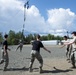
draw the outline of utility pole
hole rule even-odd
[[[26,11],[29,7],[29,1],[26,1],[24,5],[24,20],[22,32],[22,41],[24,38],[24,31],[26,18]]]

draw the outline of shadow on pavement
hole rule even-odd
[[[55,69],[51,71],[49,70],[43,70],[42,74],[43,73],[61,73],[61,72],[65,73],[70,71],[74,71],[72,69],[68,69],[64,70],[58,69],[56,67],[52,67]]]
[[[53,66],[54,70],[43,70],[42,73],[65,73],[70,71],[74,71],[71,69],[62,70],[55,67],[54,68]],[[28,71],[30,69],[28,68],[22,67],[24,68],[10,68],[5,71]],[[38,72],[40,70],[37,68],[33,68],[34,72]],[[0,69],[1,72],[3,70],[1,69]]]
[[[10,68],[5,71],[28,71],[29,68],[22,67],[24,68]]]

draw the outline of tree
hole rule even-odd
[[[51,39],[51,35],[49,33],[47,37],[48,39],[49,41]]]
[[[47,36],[41,36],[41,40],[48,40]]]
[[[0,43],[2,43],[3,39],[2,33],[0,33]]]
[[[26,38],[26,42],[28,43],[32,42],[30,41],[35,39],[34,38],[32,34],[29,34]]]
[[[15,32],[11,30],[10,29],[8,36],[9,34],[8,39],[8,43],[11,45],[13,45],[15,41],[16,37],[15,36]]]
[[[27,35],[25,39],[25,37],[21,31],[17,32],[17,33],[14,31],[10,30],[8,34],[9,35],[8,38],[8,43],[11,45],[15,45],[19,43],[19,40],[21,40],[26,44],[30,44],[31,40],[35,40],[36,38],[36,34],[29,34],[28,37]],[[47,35],[43,36],[45,35],[41,36],[41,40],[62,40],[64,38],[60,36],[56,36],[49,34]],[[0,35],[0,40],[1,42],[3,38],[1,32]]]

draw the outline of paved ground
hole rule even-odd
[[[42,75],[76,75],[76,69],[73,69],[71,68],[72,66],[70,62],[69,64],[67,60],[66,62],[65,52],[65,48],[60,49],[59,46],[44,46],[51,51],[51,54],[50,54],[42,49],[41,50],[41,54],[43,58],[44,62],[43,71]],[[37,60],[35,60],[33,67],[33,72],[31,73],[30,74],[28,70],[30,59],[31,45],[26,45],[23,47],[23,51],[20,53],[19,49],[17,52],[15,50],[17,46],[10,46],[11,50],[9,53],[10,60],[8,68],[8,71],[4,72],[3,72],[2,68],[3,69],[4,64],[2,65],[0,65],[0,75],[40,75],[39,72],[39,68],[38,70],[39,64]],[[1,57],[1,51],[0,52],[0,59]],[[1,50],[1,47],[0,49]]]

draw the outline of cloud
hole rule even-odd
[[[48,17],[46,21],[44,17],[45,16],[42,16],[38,8],[34,5],[32,5],[28,10],[27,9],[25,13],[26,15],[26,19],[25,23],[24,22],[24,13],[23,9],[24,3],[20,0],[0,0],[0,9],[1,7],[0,12],[0,30],[3,32],[8,32],[10,30],[21,31],[23,26],[23,24],[25,24],[25,30],[26,31],[38,33],[51,33],[55,34],[53,33],[57,34],[57,32],[59,36],[60,32],[66,32],[68,30],[74,30],[74,29],[76,30],[75,26],[76,22],[76,14],[69,9],[71,8],[66,9],[62,8],[57,9],[53,9],[47,10],[47,15]]]
[[[22,7],[23,3],[17,0],[6,0],[8,1],[4,0],[0,0],[0,4],[1,10],[5,11],[9,10],[22,9]]]
[[[46,30],[46,23],[44,17],[42,16],[41,15],[38,8],[33,5],[27,10],[26,14],[26,18],[25,27],[26,28],[30,31],[42,32],[45,32]],[[43,30],[44,31],[42,31],[42,30]]]
[[[0,3],[0,5],[2,14],[1,12],[0,20],[1,18],[0,22],[1,22],[0,26],[4,32],[5,29],[6,32],[12,29],[13,30],[17,31],[18,30],[22,30],[22,29],[24,22],[23,23],[24,18],[24,14],[23,5],[25,4],[20,1],[16,0],[6,0],[8,1],[4,0],[0,0],[1,5]],[[44,28],[46,28],[45,21],[44,17],[42,16],[41,15],[38,8],[33,5],[27,10],[26,10],[25,14],[26,14],[25,29],[25,30],[29,30],[29,32],[33,32],[34,31],[39,33],[40,32],[43,30],[43,31],[47,30]]]
[[[3,32],[8,32],[10,30],[15,30],[15,31],[19,30],[20,27],[21,29],[22,23],[19,22],[22,21],[23,13],[22,15],[23,11],[23,3],[21,1],[15,0],[0,0],[0,30]]]
[[[71,26],[74,26],[74,21],[76,21],[76,14],[69,9],[60,8],[58,9],[52,9],[47,11],[48,13],[48,18],[47,22],[51,27],[53,29],[67,29],[65,30],[71,29]]]

